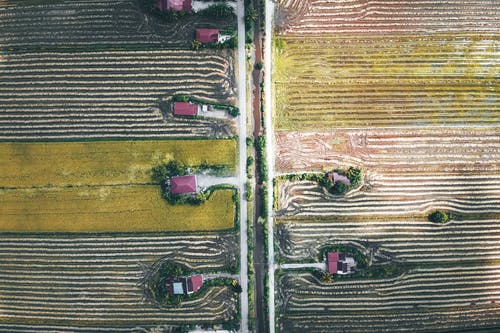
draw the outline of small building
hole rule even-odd
[[[154,4],[154,8],[156,8],[162,11],[168,10],[179,11],[192,11],[192,0],[159,0]]]
[[[197,183],[195,175],[191,175],[187,176],[178,176],[170,178],[170,190],[172,195],[187,194],[193,194],[197,192]]]
[[[184,295],[191,294],[198,291],[203,285],[203,275],[199,274],[187,277],[184,277],[172,279],[168,279],[166,283],[166,290],[168,294],[177,295]]]
[[[174,115],[189,116],[194,116],[198,115],[200,106],[199,105],[187,102],[174,102],[173,105],[173,111]]]
[[[337,252],[327,252],[327,269],[330,274],[348,274],[353,273],[353,269],[356,268],[356,263],[352,254],[351,253]]]
[[[343,175],[341,175],[336,172],[329,172],[327,175],[332,184],[335,184],[337,181],[342,183],[347,186],[350,186],[351,184],[350,180],[345,176]]]
[[[220,33],[218,29],[196,29],[196,40],[202,43],[216,43],[218,42],[220,37]]]

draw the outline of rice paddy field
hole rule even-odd
[[[236,140],[144,140],[68,142],[6,142],[0,143],[0,153],[2,157],[0,161],[0,188],[29,188],[46,186],[50,187],[139,184],[151,184],[151,171],[153,167],[174,159],[189,165],[199,165],[204,162],[210,165],[226,165],[229,172],[234,172],[237,154]]]
[[[276,159],[276,173],[321,172],[354,166],[363,170],[363,184],[342,196],[334,196],[312,181],[280,181],[275,194],[275,244],[278,263],[318,263],[324,246],[343,244],[356,248],[364,254],[372,267],[398,267],[399,271],[382,277],[334,278],[334,284],[323,283],[307,270],[278,270],[276,274],[276,325],[280,332],[338,332],[361,333],[405,332],[498,332],[500,325],[498,264],[500,259],[498,243],[500,220],[500,159],[498,145],[500,141],[499,79],[500,61],[500,7],[497,1],[453,0],[449,1],[281,0],[277,2],[273,76]],[[427,214],[441,209],[451,214],[451,220],[443,225],[428,222]]]
[[[199,206],[183,205],[170,205],[162,198],[159,186],[151,185],[130,185],[128,186],[102,186],[59,188],[0,190],[0,199],[2,203],[0,210],[0,232],[132,232],[147,232],[230,229],[234,227],[235,211],[235,206],[232,200],[233,190],[216,190],[206,202]]]

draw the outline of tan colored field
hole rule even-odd
[[[498,35],[434,34],[420,37],[410,36],[345,36],[319,35],[312,39],[308,37],[283,37],[276,43],[274,75],[275,101],[275,124],[278,129],[297,130],[311,130],[331,128],[452,126],[495,125],[500,119],[498,103],[499,93],[496,75],[499,71],[498,56]]]
[[[228,229],[234,227],[235,211],[235,206],[232,200],[233,190],[221,190],[215,191],[207,202],[200,206],[180,205],[170,206],[161,196],[159,186],[147,185],[137,185],[135,186],[107,186],[68,188],[25,189],[5,190],[0,190],[0,232],[149,232],[195,230],[213,230]]]
[[[190,165],[197,165],[204,161],[210,164],[221,164],[228,165],[234,170],[237,152],[235,140],[142,140],[140,141],[107,141],[85,142],[22,142],[0,143],[0,187],[8,188],[17,187],[64,186],[135,184],[151,183],[150,173],[153,166],[175,159]]]

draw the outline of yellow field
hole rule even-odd
[[[151,182],[151,167],[175,159],[190,165],[197,165],[204,161],[210,164],[225,164],[234,170],[237,153],[236,140],[142,140],[140,141],[107,141],[85,142],[22,142],[0,143],[0,187],[20,187],[100,185],[139,184]]]
[[[413,127],[455,125],[493,125],[500,121],[498,74],[500,69],[498,59],[498,35],[440,34],[397,36],[347,36],[339,34],[310,37],[289,36],[281,37],[281,43],[276,43],[274,54],[275,124],[278,129],[314,130],[318,128],[341,128],[409,126]]]
[[[135,185],[133,186],[107,186],[67,188],[24,189],[0,190],[0,232],[149,232],[195,230],[215,230],[228,229],[234,227],[235,211],[235,206],[232,200],[233,190],[216,190],[207,202],[200,206],[180,205],[170,206],[161,196],[159,186],[149,185]]]

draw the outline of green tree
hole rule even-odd
[[[337,181],[333,186],[331,192],[336,195],[342,195],[346,193],[348,191],[349,187],[343,183],[339,181]]]
[[[439,223],[445,223],[449,221],[449,217],[447,213],[443,211],[437,210],[439,211],[435,211],[428,215],[428,219],[430,222]]]

